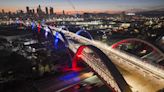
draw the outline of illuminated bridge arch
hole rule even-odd
[[[83,29],[81,29],[75,33],[78,35],[82,35],[80,34],[84,33],[88,36],[86,37],[92,40],[93,40],[93,38],[89,32]]]
[[[59,39],[62,40],[65,46],[66,47],[70,46],[69,45],[68,41],[65,36],[62,32],[58,32],[56,31],[54,35],[54,45],[56,49],[58,48],[59,40]]]
[[[75,68],[76,70],[77,66],[77,63],[80,58],[82,58],[87,65],[90,66],[91,69],[97,74],[100,79],[102,79],[105,84],[111,89],[114,91],[112,92],[132,92],[129,85],[127,83],[119,71],[109,58],[99,49],[97,47],[90,45],[83,45],[79,47],[74,57],[72,62],[73,62],[72,68],[74,69]],[[101,61],[92,60],[91,57],[84,59],[84,57],[82,56],[84,56],[83,52],[85,48],[89,48],[90,49],[99,56],[99,57]]]
[[[138,56],[142,57],[140,58],[147,61],[150,63],[150,62],[156,64],[160,66],[164,66],[164,62],[163,64],[164,59],[164,55],[162,51],[153,45],[146,41],[140,39],[132,38],[127,38],[129,39],[125,39],[118,42],[112,45],[112,48],[121,48],[119,46],[124,44],[127,43],[135,43],[137,45],[141,43],[145,46],[142,47],[144,48],[142,49],[147,51],[148,48],[149,50],[149,52],[145,54],[141,55],[138,55],[137,53],[137,56]],[[137,50],[136,48],[136,52],[139,52],[141,50]],[[132,54],[135,54],[136,56],[136,53],[135,52]]]
[[[33,29],[36,35],[37,35],[41,42],[43,41],[47,41],[45,40],[50,41],[53,43],[54,39],[55,39],[52,29],[48,26],[44,26],[40,24],[37,25],[39,26],[35,26],[37,27]],[[48,44],[47,43],[47,45],[48,45]],[[49,43],[49,45],[50,45],[50,44]]]
[[[154,50],[152,51],[156,51],[161,54],[164,55],[163,52],[162,52],[156,47],[150,43],[146,41],[140,39],[134,38],[127,38],[129,39],[125,39],[118,42],[112,45],[112,48],[116,48],[120,45],[124,43],[130,42],[134,42],[134,41],[143,43],[149,46]]]
[[[60,29],[67,31],[69,31],[69,29],[65,26],[61,26]]]
[[[64,46],[68,48],[69,44],[69,43],[64,34],[60,31],[61,32],[57,31],[53,31],[49,26],[44,26],[40,24],[36,25],[38,26],[32,25],[33,28],[37,27],[36,28],[38,29],[36,29],[38,34],[42,34],[42,36],[45,36],[43,37],[48,38],[49,35],[50,37],[53,41],[53,44],[55,49],[58,49],[59,42],[59,38],[64,44]]]

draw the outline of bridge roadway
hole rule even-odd
[[[66,35],[64,36],[66,36],[83,44],[88,44],[93,45],[99,48],[100,49],[110,58],[120,71],[127,82],[131,87],[133,91],[134,92],[155,92],[160,89],[164,88],[164,74],[163,69],[160,69],[154,66],[144,62],[140,59],[136,57],[131,56],[120,51],[113,49],[109,46],[103,43],[91,40],[88,39],[81,36],[75,34],[71,32],[60,29],[55,27],[49,26],[53,31],[53,32],[60,31]],[[87,61],[88,60],[91,62],[98,60],[96,59],[87,58],[87,56],[83,54],[83,59]],[[99,65],[95,67],[92,65],[88,63],[95,71],[96,69],[99,74],[101,77],[101,72],[95,68],[99,66]],[[117,90],[117,84],[113,83],[110,85],[113,85]],[[107,79],[103,79],[108,82],[110,81]],[[73,50],[76,52],[77,48]],[[110,79],[111,82],[112,80],[112,78],[108,78]],[[101,67],[98,68],[101,69],[103,71]],[[48,25],[44,25],[42,26],[46,26]],[[104,72],[103,72],[103,73],[107,74]],[[119,89],[118,92],[120,92]],[[74,48],[69,48],[72,49]]]
[[[90,40],[81,36],[74,34],[74,33],[63,30],[59,29],[61,30],[55,28],[55,30],[60,31],[62,31],[65,35],[74,40],[78,41],[79,43],[86,44],[90,44],[95,46],[99,48],[105,53],[107,54],[110,59],[112,59],[114,64],[118,67],[123,75],[123,76],[128,83],[132,88],[133,91],[136,92],[155,92],[160,89],[164,88],[164,70],[158,68],[154,66],[144,62],[140,59],[139,58],[128,55],[120,51],[113,49],[109,46],[103,43],[95,41]]]
[[[138,67],[134,66],[126,61],[127,60],[117,61],[121,58],[118,59],[119,58],[115,56],[111,56],[109,53],[110,59],[112,59],[113,62],[119,62],[119,66],[117,63],[117,67],[120,71],[127,82],[131,87],[133,92],[155,92],[160,89],[164,87],[163,81],[160,81],[153,76],[151,79],[151,77],[144,74],[144,73],[148,73],[146,72],[141,72]],[[88,59],[89,61],[93,61],[92,65],[93,64],[95,64],[95,61],[99,60],[93,57],[94,56],[89,56],[88,58],[88,56],[83,54],[83,58],[87,63]],[[72,50],[72,51],[76,52],[76,49],[80,46],[77,44],[71,44],[70,47]],[[101,69],[102,67],[99,67]],[[114,59],[115,57],[116,59]],[[95,66],[97,67],[99,66]],[[104,65],[103,67],[104,68]]]

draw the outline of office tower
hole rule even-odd
[[[35,14],[35,10],[33,9],[32,8],[32,13]]]
[[[37,9],[37,13],[39,14],[42,14],[43,13],[40,5],[39,5]]]
[[[65,11],[63,9],[63,15],[65,15]]]
[[[45,7],[45,11],[48,16],[48,7]]]
[[[26,13],[30,13],[30,10],[28,6],[26,8]]]
[[[3,8],[2,10],[2,14],[6,13],[5,12]]]
[[[53,7],[50,7],[50,13],[51,15],[54,14]]]

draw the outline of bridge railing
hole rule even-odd
[[[136,58],[145,63],[150,64],[154,66],[163,70],[164,70],[164,67],[162,66],[151,62],[151,60],[146,60],[142,58],[141,58],[138,56],[134,55],[122,50],[116,49],[117,50],[123,53],[128,54],[132,57]],[[160,56],[159,55],[159,57],[160,57]]]
[[[105,44],[103,43],[98,43],[94,41],[92,41],[88,39],[77,35],[73,33],[69,32],[69,34],[66,34],[73,37],[76,39],[80,40],[80,42],[84,43],[88,42],[86,43],[94,45],[102,50],[103,50],[104,53],[109,53],[109,52],[117,55],[125,59],[127,59],[132,63],[142,68],[143,69],[147,70],[148,71],[153,74],[154,74],[158,77],[159,75],[163,80],[164,78],[164,73],[162,68],[158,67],[155,66],[145,62],[137,57],[135,56],[128,56],[127,52],[125,55],[125,53],[118,50],[113,49]]]
[[[130,53],[125,53],[119,50],[115,49],[112,48],[108,46],[108,45],[101,42],[92,42],[93,44],[94,45],[101,49],[102,51],[108,55],[108,54],[112,55],[113,54],[120,57],[125,59],[126,60],[127,60],[133,64],[137,65],[137,66],[142,68],[143,69],[149,71],[151,74],[155,74],[156,76],[161,78],[164,79],[164,72],[163,68],[159,67],[157,67],[148,63],[145,62],[141,59],[135,56],[131,55],[128,54]]]
[[[164,73],[163,69],[159,68],[160,67],[155,67],[155,66],[145,62],[137,57],[133,56],[135,57],[131,56],[126,55],[128,54],[124,54],[126,53],[119,50],[117,50],[110,48],[110,51],[114,54],[119,56],[130,61],[132,63],[140,67],[145,70],[150,71],[148,72],[155,74],[158,78],[160,75],[160,78],[164,79]]]
[[[104,45],[106,44],[100,43],[102,44],[98,44],[96,43],[95,45],[94,41],[92,41],[86,38],[79,36],[76,35],[72,33],[70,33],[71,35],[69,36],[72,36],[78,39],[82,42],[84,43],[87,42],[88,43],[96,46],[103,50],[105,53],[109,51],[110,52],[114,53],[122,57],[122,58],[129,59],[131,62],[132,63],[136,64],[137,66],[141,67],[146,70],[156,75],[156,76],[160,76],[164,79],[163,77],[164,75],[163,69],[158,67],[155,67],[155,66],[145,62],[137,57],[135,56],[130,56],[126,55],[127,53],[126,54],[123,52],[113,49],[108,46]]]

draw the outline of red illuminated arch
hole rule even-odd
[[[112,48],[116,48],[120,45],[127,42],[131,41],[135,41],[143,43],[151,47],[153,50],[154,51],[158,52],[160,55],[164,56],[163,52],[158,49],[158,48],[146,41],[140,39],[134,38],[127,38],[129,39],[125,39],[118,42],[112,45]]]
[[[41,25],[39,23],[38,25],[38,33],[40,33],[41,29]]]
[[[80,58],[80,56],[83,50],[86,46],[80,46],[77,51],[72,61],[72,69],[76,70],[77,68],[77,62]]]
[[[122,75],[113,63],[108,57],[109,56],[105,56],[107,55],[101,51],[101,50],[96,47],[92,45],[83,45],[79,47],[73,59],[72,64],[72,68],[75,69],[77,68],[77,63],[80,59],[82,54],[82,51],[85,50],[83,49],[87,47],[88,48],[95,52],[99,57],[100,58],[102,63],[106,66],[107,70],[110,72],[111,76],[113,76],[114,79],[121,91],[122,92],[132,92],[130,88],[130,87],[125,80]],[[114,90],[113,88],[113,91],[114,92],[117,92],[115,91]],[[98,77],[100,76],[102,75],[98,75]],[[107,86],[111,88],[109,85]],[[102,79],[101,77],[100,79]]]

